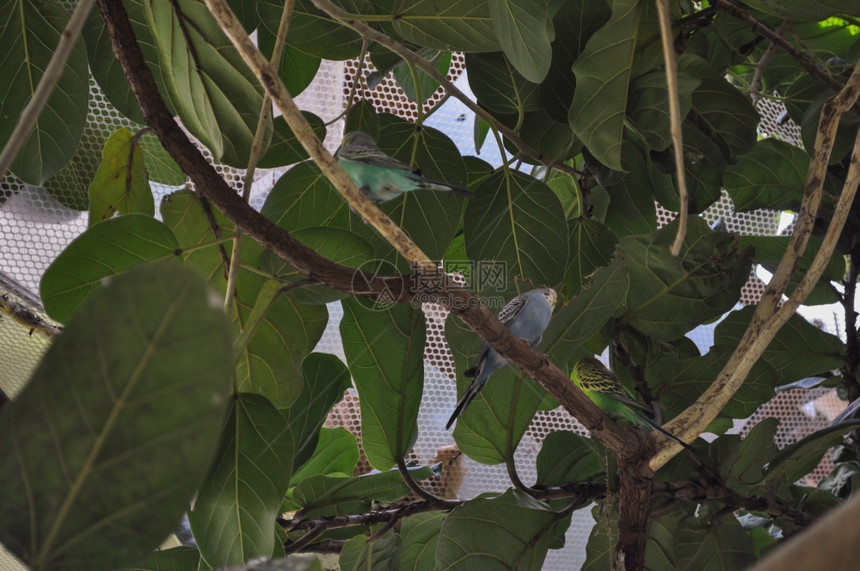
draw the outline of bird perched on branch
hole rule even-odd
[[[406,192],[424,189],[428,190],[452,192],[466,196],[473,197],[473,193],[456,186],[422,177],[420,170],[409,166],[385,154],[376,144],[371,136],[361,131],[353,131],[345,135],[340,146],[334,155],[341,166],[359,189],[363,191],[374,204],[378,205],[396,198]]]
[[[498,315],[498,319],[512,334],[523,339],[533,347],[539,344],[542,336],[550,321],[557,298],[556,292],[550,288],[538,288],[519,295],[509,302]],[[507,360],[492,348],[489,344],[485,343],[482,347],[475,366],[464,372],[464,376],[474,378],[471,383],[456,405],[455,409],[446,425],[448,430],[457,417],[463,412],[482,389],[493,372],[507,364]]]
[[[575,385],[581,390],[600,408],[615,420],[622,420],[638,426],[646,426],[659,432],[668,438],[679,443],[686,448],[690,446],[665,430],[650,418],[654,412],[636,399],[632,391],[622,384],[618,377],[597,359],[588,357],[580,359],[574,366],[570,376]]]

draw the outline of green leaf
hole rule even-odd
[[[554,431],[547,435],[536,459],[537,477],[536,483],[546,486],[560,486],[573,482],[582,482],[597,478],[606,471],[605,460],[605,452],[595,440],[569,431]]]
[[[301,366],[303,386],[300,394],[290,407],[281,411],[287,421],[293,441],[294,461],[293,469],[298,468],[310,457],[316,448],[320,430],[332,406],[342,398],[344,393],[351,385],[351,379],[348,370],[342,361],[334,355],[321,353],[311,353],[303,359]]]
[[[672,143],[669,112],[668,93],[665,71],[654,70],[634,79],[630,86],[628,114],[638,130],[643,136],[651,149],[661,151],[669,148]],[[691,74],[678,72],[677,77],[680,106],[680,115],[683,121],[692,106],[692,93],[700,84],[700,79]]]
[[[565,297],[577,294],[585,285],[597,269],[609,265],[612,259],[617,239],[612,231],[606,226],[590,218],[581,217],[568,221],[570,255],[563,282]]]
[[[660,403],[667,418],[671,418],[679,414],[697,399],[713,382],[731,355],[735,346],[715,345],[706,355],[672,361],[658,361],[645,372],[653,394],[660,394]],[[731,418],[741,419],[749,417],[763,404],[773,397],[780,378],[778,372],[765,361],[759,361],[754,366],[741,387],[723,408],[722,414]]]
[[[569,110],[575,91],[576,79],[572,71],[573,64],[586,47],[587,40],[606,23],[611,14],[607,3],[590,0],[564,0],[553,18],[556,35],[551,45],[552,55],[549,72],[539,87],[541,102],[544,109],[553,119],[567,123]]]
[[[307,461],[298,466],[294,464],[294,468],[298,468],[293,474],[291,484],[294,485],[310,477],[320,475],[343,477],[348,477],[352,475],[359,460],[359,451],[356,436],[343,427],[336,428],[323,428],[319,430],[315,448]]]
[[[589,38],[586,48],[573,65],[573,71],[576,77],[576,87],[568,118],[572,129],[597,160],[613,170],[622,170],[621,159],[621,144],[624,118],[637,38],[640,7],[638,0],[617,0],[612,3],[612,15],[609,21]]]
[[[138,124],[144,124],[144,117],[121,66],[114,53],[109,35],[102,16],[98,10],[93,10],[82,32],[87,48],[87,56],[89,60],[89,69],[108,101],[124,116]],[[142,0],[125,0],[123,3],[145,62],[152,72],[153,78],[158,86],[160,94],[165,95],[166,91],[163,86],[159,59],[150,30],[146,22]]]
[[[259,160],[257,166],[261,168],[274,168],[289,165],[307,159],[308,155],[282,116],[274,118],[274,129],[272,139],[267,151]],[[303,111],[302,113],[319,139],[325,140],[327,131],[322,119],[311,113]]]
[[[544,334],[539,349],[544,350],[558,367],[572,367],[573,363],[581,357],[587,355],[581,346],[600,331],[611,318],[620,312],[630,287],[625,261],[617,258],[609,266],[596,270],[590,284],[585,286],[572,300],[558,309]]]
[[[372,502],[392,503],[404,497],[409,493],[409,489],[403,481],[398,471],[391,470],[383,472],[374,473],[353,477],[312,476],[299,483],[294,490],[293,499],[296,505],[302,508],[302,516],[310,518],[332,515],[341,515],[358,513],[369,510]],[[415,469],[410,469],[410,473],[415,480],[421,480],[433,476],[432,470],[426,466]]]
[[[748,0],[747,4],[765,13],[782,18],[802,20],[820,21],[838,14],[846,14],[860,17],[860,8],[852,2],[843,0]]]
[[[307,227],[322,226],[347,229],[349,225],[349,209],[346,202],[334,188],[314,162],[303,162],[294,166],[280,177],[268,195],[261,209],[261,214],[282,228],[291,232]]]
[[[513,279],[525,279],[536,285],[552,285],[561,282],[565,272],[568,256],[567,225],[559,199],[547,185],[521,172],[499,170],[485,180],[476,191],[476,197],[470,200],[464,216],[464,230],[467,252],[470,259],[504,263],[509,288]]]
[[[233,396],[214,464],[194,503],[194,508],[188,517],[203,560],[211,568],[234,564],[241,564],[250,559],[273,555],[275,518],[280,515],[280,505],[289,485],[293,450],[292,440],[286,420],[266,398],[252,394],[239,394]]]
[[[199,568],[200,560],[200,554],[197,548],[180,546],[156,551],[148,556],[142,561],[133,566],[127,567],[122,571],[195,571]]]
[[[534,83],[541,83],[549,71],[552,54],[547,27],[548,18],[547,6],[545,0],[489,0],[487,4],[489,9],[493,28],[507,58],[524,78]]]
[[[354,571],[378,569],[401,569],[399,559],[399,551],[401,540],[401,536],[390,529],[389,531],[372,542],[368,541],[368,537],[364,535],[358,535],[348,540],[344,546],[338,559],[339,569],[346,571]]]
[[[739,158],[737,163],[727,167],[724,177],[724,185],[734,201],[736,210],[741,212],[759,209],[798,210],[803,196],[809,162],[809,157],[803,149],[776,139],[764,139],[755,144],[752,150]]]
[[[144,3],[144,12],[158,52],[162,70],[162,78],[170,100],[186,128],[211,151],[216,161],[240,168],[247,166],[263,100],[263,91],[254,76],[201,0],[152,0]],[[262,148],[267,148],[272,132],[272,122],[268,120]]]
[[[649,521],[648,534],[645,546],[645,568],[653,570],[662,569],[675,569],[674,555],[675,533],[681,520],[689,515],[680,502]]]
[[[537,85],[528,81],[518,73],[503,53],[466,53],[467,80],[481,106],[497,116],[515,116],[528,111],[538,111],[541,107]]]
[[[592,507],[592,513],[595,523],[589,535],[586,547],[586,561],[580,571],[601,571],[616,568],[616,549],[618,534],[618,509],[616,503],[602,502]]]
[[[844,344],[838,337],[823,331],[795,313],[779,330],[761,357],[780,373],[780,384],[788,384],[797,380],[826,373],[844,366]],[[755,307],[746,307],[740,310],[732,312],[716,326],[713,343],[736,347],[747,328],[754,312]]]
[[[629,141],[624,141],[624,152],[621,158],[622,166],[626,173],[617,181],[608,181],[605,185],[609,195],[610,205],[606,213],[605,224],[620,238],[626,236],[649,233],[656,230],[655,185],[652,179],[653,170],[649,160],[639,148]]]
[[[625,237],[617,244],[618,253],[626,260],[631,284],[637,284],[628,290],[627,310],[623,319],[639,331],[665,341],[677,339],[704,321],[721,316],[739,300],[741,288],[748,279],[752,254],[751,249],[740,250],[736,236],[711,231],[704,220],[695,217],[690,219],[681,254],[677,257],[668,252],[677,232],[677,220],[650,235]]]
[[[383,471],[395,465],[397,459],[406,456],[417,438],[417,415],[422,393],[424,373],[423,358],[425,335],[424,316],[420,309],[401,304],[391,306],[388,310],[369,309],[358,298],[348,298],[343,301],[344,314],[340,327],[344,352],[360,398],[362,426],[362,446],[371,465]]]
[[[319,58],[340,61],[358,57],[362,46],[362,39],[356,32],[334,20],[314,6],[312,0],[296,0],[286,40],[289,45],[303,52]],[[347,12],[353,14],[370,14],[374,12],[372,5],[364,0],[338,0],[337,4]],[[264,0],[261,4],[268,9],[265,13],[270,21],[273,13],[279,18],[284,4],[275,0]]]
[[[0,90],[0,147],[5,147],[23,110],[30,100],[53,55],[69,17],[66,8],[57,3],[44,1],[30,2],[3,1],[0,5],[0,41],[4,54],[0,61],[0,77],[4,78]],[[59,171],[74,155],[86,122],[89,93],[87,58],[83,39],[79,38],[72,47],[62,73],[46,103],[10,168],[11,172],[28,184],[39,186]]]
[[[469,501],[452,511],[443,522],[436,549],[436,568],[455,570],[466,569],[541,569],[553,535],[547,532],[562,517],[547,506],[519,491],[509,490],[502,495],[492,498],[480,498]]]
[[[743,440],[734,435],[724,435],[713,444],[714,453],[719,465],[728,477],[726,482],[733,487],[745,484],[755,484],[760,482],[764,476],[764,468],[774,457],[779,451],[774,440],[779,422],[778,418],[765,418],[754,426]],[[742,493],[749,493],[746,489],[741,488]],[[728,447],[728,453],[722,453]]]
[[[843,436],[860,426],[860,420],[856,419],[821,429],[802,439],[782,449],[767,466],[765,474],[765,482],[776,482],[782,480],[787,483],[794,483],[809,473],[816,467],[826,452],[834,446],[842,442]]]
[[[421,513],[404,518],[401,525],[401,544],[399,556],[399,569],[406,570],[420,571],[434,568],[436,548],[440,531],[447,514],[440,512],[431,512],[427,513]]]
[[[174,187],[184,185],[187,179],[187,176],[160,143],[156,135],[152,132],[146,132],[140,137],[139,141],[140,145],[144,152],[150,179],[151,181]]]
[[[737,156],[748,152],[755,146],[757,137],[756,126],[759,121],[759,116],[749,99],[734,87],[706,61],[690,53],[685,53],[678,58],[678,71],[696,76],[702,81],[692,96],[693,105],[689,117],[702,132],[718,144],[725,159],[730,160]]]
[[[420,101],[424,103],[436,92],[440,84],[423,70],[414,68],[419,80],[417,89],[412,72],[406,62],[402,60],[392,70],[393,76],[410,101]],[[448,52],[441,53],[434,51],[430,51],[430,59],[435,58],[434,68],[445,77],[450,68],[452,54]]]
[[[297,48],[289,43],[293,37],[293,33],[287,33],[287,40],[282,49],[278,71],[278,75],[291,95],[295,97],[305,90],[313,80],[319,70],[321,59]],[[271,59],[280,22],[284,9],[284,4],[268,0],[263,0],[252,3],[261,16],[262,24],[258,29],[258,44],[261,51],[267,59]],[[295,3],[293,9],[293,17],[298,19],[300,31],[308,16],[305,12],[297,12]],[[287,31],[294,32],[293,24],[297,21],[293,19]],[[299,11],[306,9],[304,2],[299,2]]]
[[[180,249],[175,236],[167,226],[149,216],[138,214],[129,214],[101,222],[91,227],[68,245],[45,271],[40,284],[40,296],[49,315],[57,321],[65,322],[83,301],[102,286],[102,280],[143,263],[174,258]]]
[[[79,309],[50,347],[25,389],[0,414],[0,458],[0,496],[4,497],[0,518],[0,541],[33,569],[114,569],[135,563],[158,545],[176,524],[199,484],[215,446],[229,392],[231,367],[229,331],[219,303],[213,303],[209,287],[194,273],[174,264],[145,266],[112,278]]]
[[[752,540],[732,515],[712,520],[706,525],[693,516],[689,516],[681,521],[675,533],[675,547],[674,551],[675,561],[679,568],[707,571],[721,571],[725,569],[738,569],[747,568],[755,562]]]
[[[425,47],[448,51],[481,52],[500,51],[500,45],[493,26],[487,1],[454,0],[441,4],[431,0],[395,0],[393,8],[395,32],[409,42]]]
[[[143,152],[133,134],[128,129],[119,129],[111,134],[104,147],[101,162],[88,191],[90,197],[89,206],[89,225],[91,226],[100,221],[111,218],[116,213],[122,214],[139,213],[154,216],[154,200],[150,186]]]

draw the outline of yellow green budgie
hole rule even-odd
[[[598,360],[590,357],[580,359],[574,366],[570,376],[575,385],[587,395],[594,403],[615,420],[622,420],[638,426],[647,426],[689,449],[687,444],[665,430],[650,418],[654,414],[648,407],[638,401],[630,390],[622,384],[618,377]]]

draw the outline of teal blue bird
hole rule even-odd
[[[456,186],[422,177],[420,170],[409,166],[385,154],[376,144],[371,136],[361,131],[352,131],[344,136],[341,145],[334,155],[341,166],[356,185],[376,205],[392,200],[405,193],[417,190],[428,190],[452,192],[470,197],[474,196],[471,192]]]
[[[519,295],[509,302],[498,315],[498,319],[512,334],[523,339],[533,347],[538,345],[550,321],[557,298],[556,292],[550,288],[538,288]],[[449,429],[456,419],[468,406],[481,391],[491,374],[509,362],[488,344],[484,343],[474,366],[464,372],[464,376],[474,378],[458,402],[445,428]]]

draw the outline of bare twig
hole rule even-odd
[[[677,182],[680,200],[679,223],[677,234],[669,252],[674,256],[678,256],[683,245],[687,229],[689,196],[686,183],[682,134],[681,125],[682,119],[681,115],[677,79],[677,62],[675,54],[668,0],[656,0],[659,18],[669,102],[671,133],[673,143]]]
[[[60,40],[30,100],[22,112],[17,123],[0,155],[0,179],[5,174],[26,141],[49,97],[56,86],[62,75],[69,56],[92,7],[94,0],[80,0],[76,5],[74,10],[61,35]]]
[[[735,351],[717,378],[699,399],[664,427],[687,442],[701,434],[739,388],[753,366],[772,340],[781,326],[790,318],[817,282],[832,254],[837,239],[844,225],[857,187],[860,158],[860,140],[855,144],[848,176],[823,243],[800,284],[782,307],[778,305],[809,239],[821,199],[826,171],[840,117],[854,105],[860,93],[860,61],[843,89],[827,101],[822,111],[812,158],[809,168],[803,200],[791,241],[760,301],[749,326]],[[655,472],[682,448],[676,443],[670,442],[663,445],[649,463],[649,468]]]
[[[756,64],[755,71],[749,87],[750,97],[754,105],[757,104],[760,98],[762,78],[765,70],[775,54],[777,45],[772,41],[768,46],[765,52]],[[791,24],[790,20],[784,20],[775,33],[782,37]]]

